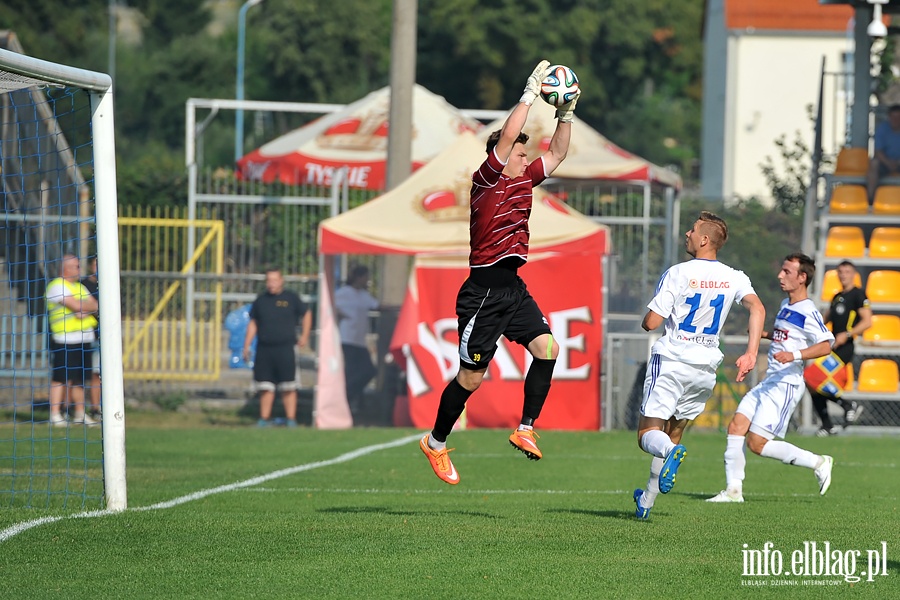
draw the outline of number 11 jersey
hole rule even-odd
[[[655,295],[647,307],[665,319],[665,334],[653,345],[652,352],[690,365],[708,365],[715,370],[721,362],[724,356],[719,349],[719,336],[732,304],[739,304],[745,296],[756,294],[748,277],[741,271],[732,268],[716,260],[695,259],[670,267],[662,276],[657,286]]]

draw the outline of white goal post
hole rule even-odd
[[[102,389],[102,466],[105,509],[119,512],[127,508],[126,482],[124,394],[121,354],[122,345],[119,276],[119,253],[112,80],[108,75],[46,61],[0,49],[0,93],[11,93],[19,90],[65,88],[84,91],[90,99],[90,128],[97,257],[102,267],[99,272],[100,337],[105,359],[101,363]],[[54,114],[49,120],[56,127]],[[47,215],[40,215],[46,222]]]

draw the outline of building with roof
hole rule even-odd
[[[783,162],[776,140],[784,136],[790,147],[798,133],[808,148],[813,146],[813,128],[808,107],[816,107],[823,62],[827,72],[852,72],[854,40],[854,8],[848,5],[825,5],[815,0],[707,0],[704,27],[705,38],[701,192],[704,197],[722,199],[754,196],[765,202],[772,200],[761,167],[768,156],[778,168]],[[826,154],[834,155],[848,136],[847,106],[853,99],[853,81],[851,77],[831,76],[826,78],[829,107],[823,123],[823,147]]]

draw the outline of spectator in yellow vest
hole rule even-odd
[[[68,392],[69,404],[73,407],[72,423],[89,425],[98,423],[85,413],[84,400],[84,385],[91,372],[91,347],[96,338],[97,319],[94,315],[98,309],[98,304],[89,291],[79,282],[80,270],[79,258],[67,253],[61,260],[60,276],[49,283],[46,292],[50,333],[51,378],[50,397],[50,424],[56,426],[67,426],[68,422],[60,410]]]

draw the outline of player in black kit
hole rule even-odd
[[[857,272],[853,263],[849,261],[842,261],[837,268],[838,277],[843,289],[833,297],[830,307],[824,315],[824,320],[831,323],[835,340],[832,350],[846,365],[850,364],[854,355],[854,338],[860,335],[872,325],[872,312],[868,298],[863,290],[855,286],[854,282]],[[827,405],[828,400],[838,403],[844,410],[845,424],[850,424],[856,421],[864,408],[855,401],[849,401],[839,397],[825,395],[809,388],[814,408],[823,424],[816,434],[821,437],[838,434],[838,430],[834,427],[828,414]]]

